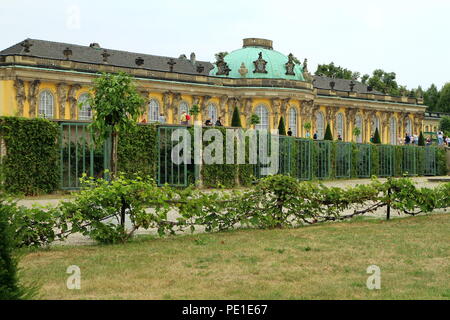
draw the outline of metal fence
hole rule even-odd
[[[437,148],[432,146],[423,147],[413,146],[406,146],[396,147],[389,145],[375,145],[325,141],[315,141],[308,139],[280,136],[279,141],[279,174],[288,175],[300,180],[323,179],[337,178],[341,179],[354,177],[369,178],[372,174],[376,174],[380,177],[387,177],[404,174],[434,176],[437,172]],[[79,178],[84,174],[94,177],[105,177],[105,170],[109,168],[111,147],[110,139],[99,147],[94,144],[92,131],[88,128],[88,123],[79,122],[75,123],[61,122],[60,127],[61,188],[65,190],[79,189],[80,185]],[[191,155],[191,164],[183,163],[179,165],[172,162],[172,151],[179,142],[171,140],[173,132],[178,129],[188,130],[188,127],[172,126],[159,126],[157,130],[156,145],[148,145],[149,148],[157,147],[157,181],[159,186],[167,184],[174,186],[184,187],[195,182],[199,175],[200,166],[193,164],[193,151]],[[258,153],[257,162],[253,167],[253,173],[256,179],[263,178],[262,169],[271,165],[262,163]],[[263,147],[259,134],[256,141],[266,155],[270,155],[271,149],[271,141],[269,133]],[[190,146],[194,147],[193,139]]]
[[[107,140],[102,146],[96,146],[94,142],[92,132],[88,127],[88,123],[60,123],[60,151],[61,189],[66,190],[74,190],[80,188],[80,178],[85,174],[90,177],[103,178],[107,178],[105,170],[109,169],[111,141]]]
[[[162,126],[158,127],[157,136],[157,150],[159,150],[157,172],[157,181],[159,186],[167,184],[173,186],[183,187],[188,185],[188,163],[176,164],[172,160],[172,149],[179,143],[172,140],[172,135],[174,131],[179,129],[186,130],[188,129],[185,127],[177,127],[173,126],[167,127]],[[178,156],[183,157],[182,150]]]
[[[362,178],[367,178],[371,177],[371,146],[366,144],[356,144],[356,171],[355,173],[357,177]]]
[[[352,170],[352,144],[343,142],[336,143],[335,158],[335,165],[336,175],[335,173],[336,178],[351,178]]]
[[[379,162],[379,172],[378,176],[383,177],[390,177],[394,175],[394,159],[395,154],[394,151],[394,147],[390,145],[381,145],[377,146],[378,150]]]

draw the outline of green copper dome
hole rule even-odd
[[[244,40],[244,47],[228,54],[224,57],[220,57],[216,63],[214,68],[210,71],[210,76],[215,76],[233,78],[253,78],[282,79],[304,81],[302,65],[293,63],[293,55],[287,56],[279,52],[272,49],[272,41],[263,39],[250,38]]]

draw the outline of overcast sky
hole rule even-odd
[[[300,59],[308,58],[310,71],[314,72],[318,63],[328,63],[332,61],[339,65],[363,73],[370,73],[377,68],[396,73],[398,82],[411,88],[421,85],[426,89],[433,82],[439,87],[450,81],[450,0],[378,0],[364,1],[342,0],[328,1],[322,0],[294,1],[272,0],[192,0],[186,1],[176,0],[124,0],[0,0],[0,48],[4,49],[27,38],[31,38],[86,45],[96,41],[105,48],[176,57],[194,52],[199,60],[214,61],[214,53],[221,51],[231,51],[242,47],[242,38],[251,37],[267,38],[274,41],[274,49],[286,54],[292,53]]]

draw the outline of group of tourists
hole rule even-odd
[[[417,135],[411,135],[407,133],[406,133],[405,137],[400,137],[399,140],[399,144],[410,145],[418,145],[419,141],[418,142],[419,139]],[[436,134],[437,138],[437,144],[440,146],[446,146],[450,147],[450,138],[449,136],[445,136],[443,132],[439,130]],[[425,141],[425,145],[432,145],[433,141],[431,136],[428,136]]]

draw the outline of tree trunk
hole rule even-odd
[[[116,131],[112,132],[111,154],[111,164],[110,162],[111,169],[110,167],[112,177],[111,178],[113,179],[117,177],[117,162],[118,154],[117,156],[118,139],[118,135]]]

